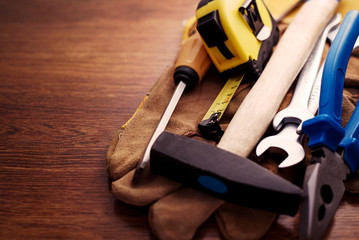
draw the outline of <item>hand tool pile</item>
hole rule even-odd
[[[335,31],[341,20],[340,14],[336,14],[326,27],[311,54],[305,64],[298,78],[292,99],[288,107],[282,110],[276,114],[272,122],[274,130],[281,131],[276,135],[265,138],[257,145],[256,152],[258,156],[262,155],[268,149],[274,149],[274,152],[284,152],[286,158],[279,166],[280,168],[292,166],[302,161],[305,156],[305,151],[301,142],[303,135],[299,134],[301,126],[304,121],[314,117],[314,115],[317,111],[316,103],[319,102],[319,92],[312,90],[315,82],[321,84],[322,72],[318,73],[320,62],[326,39],[330,31]]]
[[[278,25],[262,0],[201,0],[196,11],[196,18],[187,29],[175,66],[173,77],[177,87],[151,137],[131,179],[131,187],[135,188],[148,180],[148,175],[142,176],[149,167],[152,173],[163,176],[183,185],[200,191],[225,201],[247,207],[293,216],[300,210],[300,237],[304,239],[319,239],[333,218],[344,193],[344,180],[348,174],[355,174],[359,164],[359,107],[356,108],[345,128],[341,126],[342,99],[345,73],[351,53],[359,44],[359,11],[351,10],[344,17],[336,12],[339,0],[314,0],[303,3],[299,11],[280,39]],[[182,95],[190,94],[190,89],[206,81],[205,75],[217,70],[219,81],[228,80],[201,121],[195,118],[198,123],[197,135],[216,140],[216,146],[185,136],[178,135],[165,130]],[[282,160],[278,167],[282,169],[295,167],[302,179],[301,184],[295,183],[276,174],[249,158],[253,150],[260,159],[265,159],[273,153]],[[225,130],[218,123],[243,81],[249,84],[251,89],[240,104]],[[293,84],[295,88],[289,106],[279,111],[280,105]],[[306,147],[303,138],[309,138],[312,160],[305,164]],[[331,45],[326,58],[322,57],[326,41]],[[278,134],[264,137],[268,128],[273,128]]]

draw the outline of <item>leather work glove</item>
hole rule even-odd
[[[221,200],[188,188],[183,188],[179,184],[160,176],[154,175],[147,164],[136,184],[132,182],[135,168],[142,155],[175,88],[173,81],[173,67],[171,66],[162,75],[151,90],[142,106],[128,123],[123,126],[116,134],[109,148],[107,156],[107,164],[110,177],[114,180],[112,184],[112,190],[118,199],[129,204],[139,206],[151,205],[149,212],[149,223],[155,235],[162,239],[191,239],[200,225],[221,205],[221,210],[217,211],[216,216],[220,227],[225,236],[230,234],[224,233],[229,229],[238,229],[243,226],[242,234],[249,230],[250,234],[258,235],[258,224],[251,229],[248,225],[250,216],[254,216],[257,221],[263,216],[267,225],[259,237],[265,233],[274,219],[275,214],[262,211],[244,208],[230,204],[226,204]],[[203,139],[198,132],[197,125],[204,115],[221,89],[224,83],[215,70],[211,69],[203,81],[196,87],[190,91],[183,94],[165,131],[197,139],[213,144],[217,143]],[[250,89],[253,83],[242,83],[236,93],[221,120],[221,124],[224,129]],[[239,216],[243,224],[238,224],[235,219],[226,222],[226,218],[233,218],[233,209],[241,210]]]
[[[111,143],[107,153],[107,166],[109,175],[112,180],[112,192],[120,200],[128,204],[139,206],[150,206],[148,221],[153,232],[159,239],[191,239],[195,235],[197,228],[213,214],[215,214],[217,224],[222,235],[227,239],[261,239],[275,219],[277,214],[260,210],[247,208],[225,202],[206,194],[184,187],[177,183],[152,173],[148,164],[136,183],[132,182],[135,167],[141,158],[154,131],[175,89],[173,81],[173,66],[169,66],[164,72],[147,95],[139,108],[131,119],[117,131]],[[206,140],[202,138],[198,131],[197,126],[224,84],[216,71],[212,68],[198,86],[183,94],[167,126],[166,131],[207,142],[215,146],[216,142]],[[359,55],[353,54],[349,63],[345,85],[346,89],[343,104],[343,125],[348,120],[355,107],[359,91]],[[252,87],[253,83],[248,82],[241,84],[221,120],[220,125],[225,129],[238,107]],[[261,161],[262,165],[276,173],[278,162],[274,159],[269,158]],[[352,192],[359,193],[359,178],[354,178],[347,181],[347,189]],[[289,92],[281,107],[286,107],[291,100],[291,92]],[[256,160],[255,155],[250,155],[249,159]],[[284,176],[290,179],[294,176]],[[267,132],[271,133],[272,129]]]

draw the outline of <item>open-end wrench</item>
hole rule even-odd
[[[318,70],[326,39],[329,32],[340,23],[341,15],[337,13],[328,24],[312,52],[299,77],[292,100],[288,107],[277,114],[273,121],[273,127],[277,130],[281,128],[284,125],[283,129],[276,135],[265,138],[257,145],[256,152],[257,156],[261,156],[266,151],[270,149],[272,153],[280,153],[286,157],[278,167],[281,168],[292,166],[303,160],[305,155],[304,149],[301,143],[302,139],[302,135],[297,132],[299,124],[301,126],[302,121],[314,117],[316,110],[314,109],[312,113],[308,108],[308,102],[311,98],[314,105],[318,101],[319,103],[319,92],[314,96],[311,90],[316,79],[321,79],[322,71],[318,73]]]
[[[282,129],[275,135],[266,137],[257,145],[256,152],[257,155],[260,156],[269,149],[271,153],[277,153],[283,156],[284,160],[280,163],[278,167],[283,168],[289,167],[295,165],[304,159],[305,155],[305,151],[303,147],[302,142],[303,135],[301,132],[301,128],[302,124],[298,125],[297,123],[286,123]],[[315,80],[313,86],[310,97],[308,103],[308,109],[314,116],[318,109],[319,105],[320,94],[321,80],[323,74],[324,62],[323,62],[319,70]],[[335,36],[334,34],[331,40],[328,34],[328,38],[330,45]]]
[[[257,146],[256,151],[256,155],[261,156],[265,151],[269,150],[270,154],[280,154],[285,159],[277,166],[280,168],[285,168],[296,164],[304,159],[305,155],[305,151],[302,145],[302,140],[303,134],[298,134],[297,131],[298,124],[294,123],[287,123],[283,128],[278,134],[264,138]]]
[[[303,136],[301,133],[301,128],[302,124],[300,124],[295,133],[296,124],[288,123],[283,128],[277,135],[275,135],[278,140],[273,142],[278,145],[273,149],[273,152],[278,152],[286,156],[291,156],[284,159],[279,166],[279,168],[283,168],[292,166],[304,159],[305,153],[304,149],[301,144]],[[323,62],[320,67],[318,73],[314,82],[309,101],[308,102],[308,107],[309,111],[315,115],[319,107],[320,91],[321,85],[321,81],[325,62]],[[327,39],[330,45],[331,45],[339,29],[339,26],[337,26],[328,33]],[[353,50],[359,47],[359,38],[358,38],[353,48]],[[268,137],[268,141],[273,141],[273,137]],[[283,146],[287,146],[285,148],[286,150],[283,149]]]

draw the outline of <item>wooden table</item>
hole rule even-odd
[[[159,0],[154,1],[112,0],[97,1],[93,0],[59,1],[24,0],[12,1],[0,0],[0,184],[0,239],[155,239],[147,225],[147,208],[133,207],[120,202],[111,194],[105,164],[105,154],[114,133],[134,112],[144,96],[165,68],[175,59],[181,36],[183,20],[193,15],[198,1],[186,0],[173,1]],[[359,237],[359,197],[346,194],[334,220],[323,239],[353,239]],[[292,239],[297,236],[299,217],[280,216],[264,239]],[[198,231],[196,239],[220,239],[214,218],[210,218]]]

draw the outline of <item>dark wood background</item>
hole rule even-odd
[[[169,1],[165,0],[144,0],[140,1],[126,0],[78,0],[74,1],[54,0],[20,0],[12,1],[0,0],[0,212],[0,239],[154,239],[147,225],[147,209],[130,206],[120,202],[111,194],[105,164],[105,154],[115,131],[132,115],[144,96],[165,68],[175,59],[181,37],[183,20],[193,15],[198,1],[188,0]],[[323,239],[354,239],[359,237],[359,197],[346,194],[334,220]],[[292,239],[298,236],[298,217],[281,216],[266,235],[265,239]],[[210,218],[199,230],[196,239],[216,239],[220,238],[214,219]]]

